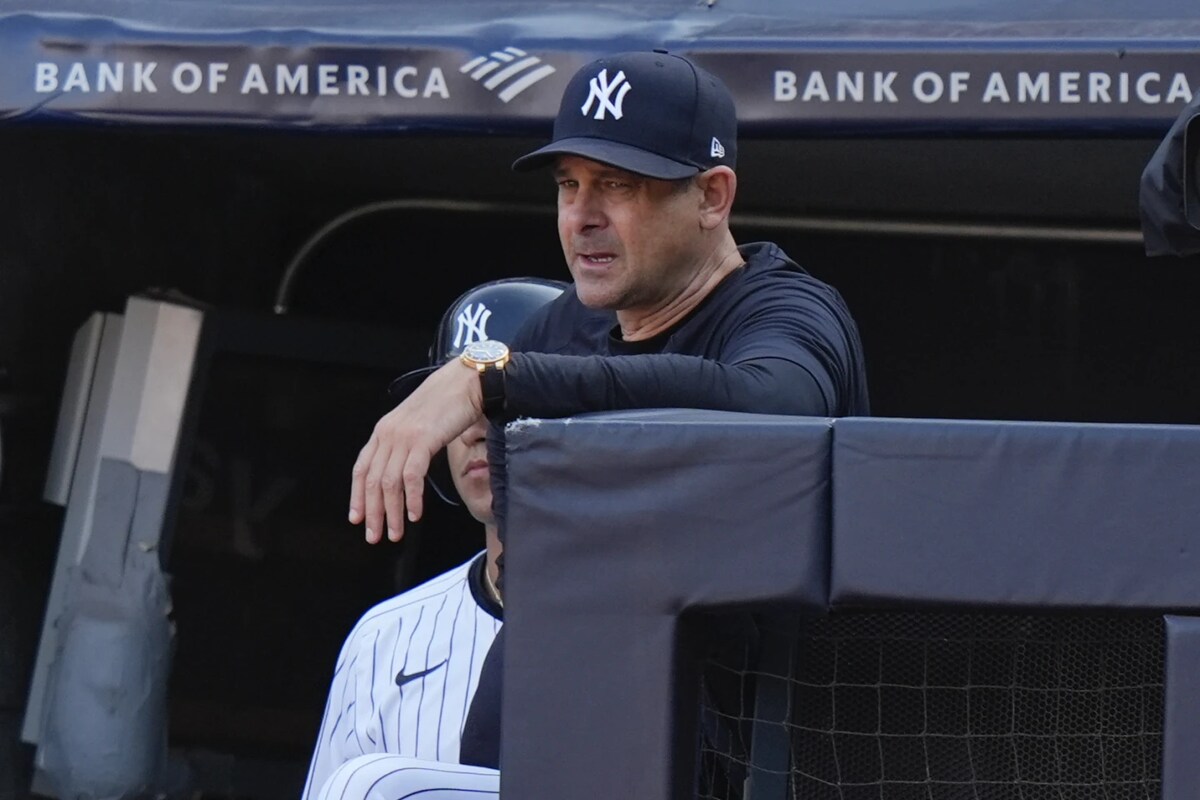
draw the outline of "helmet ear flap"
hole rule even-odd
[[[431,461],[427,476],[427,483],[443,501],[452,506],[460,506],[462,502],[453,482],[448,460],[446,449],[442,448]]]

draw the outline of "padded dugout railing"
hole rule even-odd
[[[714,617],[734,621],[749,612],[788,617],[805,630],[764,636],[746,668],[759,675],[743,729],[748,798],[820,796],[818,788],[797,789],[796,730],[766,722],[795,711],[795,683],[760,678],[804,668],[794,645],[854,620],[868,620],[877,642],[904,619],[930,641],[954,640],[927,625],[938,620],[969,632],[962,641],[1026,642],[1051,654],[1021,662],[1030,682],[1062,642],[1141,641],[1129,684],[1116,685],[1100,716],[1138,707],[1134,742],[1143,760],[1137,778],[1036,781],[1015,789],[971,774],[941,782],[915,772],[901,781],[816,782],[832,797],[1036,797],[1129,796],[1182,800],[1200,794],[1200,621],[1187,616],[1200,609],[1200,429],[1194,427],[1081,425],[860,419],[824,420],[666,410],[516,424],[509,431],[508,646],[504,701],[502,793],[507,797],[638,798],[653,800],[695,797],[702,750],[698,730],[709,723],[696,701]],[[1059,763],[1087,776],[1087,751],[1038,756],[1036,736],[1005,742],[1031,744],[1032,761],[1002,755],[1010,763]],[[876,721],[884,714],[878,690],[859,705],[877,704]],[[970,635],[995,624],[1003,635]],[[996,689],[994,668],[979,689]],[[999,657],[1017,675],[1017,656]],[[1034,699],[1042,686],[1021,687]]]

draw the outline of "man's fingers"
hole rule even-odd
[[[350,520],[365,522],[367,542],[378,542],[385,533],[392,542],[403,538],[405,522],[419,520],[423,515],[424,483],[432,455],[467,428],[478,415],[479,383],[476,373],[452,362],[435,372],[402,403],[379,420],[368,443],[360,453],[352,477]]]
[[[373,433],[366,445],[362,448],[352,468],[352,483],[351,487],[348,518],[350,523],[356,525],[362,522],[365,516],[365,499],[367,474],[378,445],[378,439]]]
[[[365,524],[365,535],[367,543],[374,544],[380,542],[383,529],[384,510],[380,485],[383,467],[379,466],[373,474],[369,474],[366,480],[365,488],[363,517]]]
[[[383,507],[386,517],[380,524],[386,524],[388,540],[395,542],[400,541],[404,533],[404,517],[403,513],[405,484],[403,478],[403,472],[407,451],[397,448],[392,454],[384,471],[380,489]]]
[[[381,445],[374,454],[365,482],[365,499],[364,516],[366,528],[366,539],[368,543],[374,544],[381,541],[385,530],[386,498],[386,486],[389,482],[388,471],[396,457],[395,449]],[[393,478],[392,483],[396,482]]]
[[[422,518],[423,510],[424,483],[430,464],[430,455],[420,448],[410,451],[403,473],[404,491],[404,498],[407,509],[409,521],[415,522]]]

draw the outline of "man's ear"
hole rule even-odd
[[[700,224],[702,229],[713,230],[728,220],[736,193],[737,179],[733,170],[726,166],[717,166],[706,171],[697,176],[697,181],[702,193],[700,208]]]

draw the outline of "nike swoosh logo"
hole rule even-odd
[[[422,678],[443,666],[448,662],[444,661],[438,664],[421,671],[407,674],[401,672],[396,675],[395,682],[398,687],[402,687],[412,681]]]

